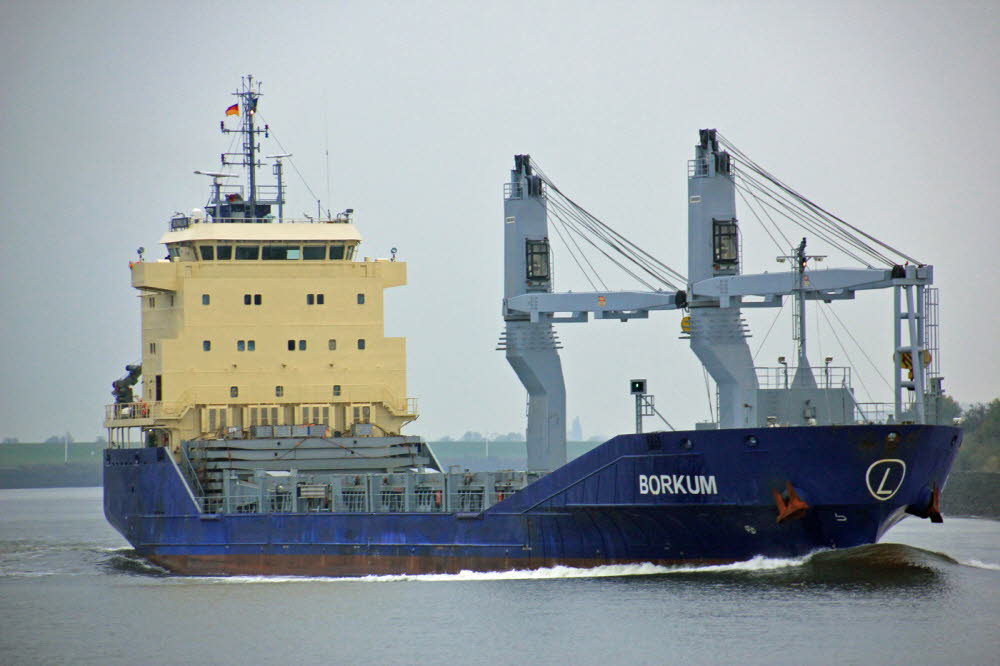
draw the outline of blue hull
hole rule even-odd
[[[732,562],[757,556],[796,557],[821,548],[843,548],[876,542],[909,511],[926,514],[946,479],[962,439],[959,428],[917,425],[872,425],[673,432],[617,436],[481,513],[307,513],[201,514],[177,466],[163,449],[109,449],[104,453],[105,516],[142,556],[174,572],[192,574],[354,575],[520,569],[554,565],[587,566],[623,563]],[[779,505],[788,500],[787,487],[809,507],[778,522]]]

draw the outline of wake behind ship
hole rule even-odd
[[[702,130],[689,168],[688,276],[673,270],[568,199],[528,155],[518,155],[504,194],[504,330],[500,346],[528,393],[527,469],[494,472],[443,469],[426,442],[401,430],[417,417],[416,401],[406,396],[405,341],[383,336],[383,289],[406,284],[403,261],[360,259],[353,210],[302,221],[285,219],[284,154],[272,155],[275,186],[257,185],[261,141],[269,131],[259,120],[260,85],[247,76],[220,128],[242,140],[243,151],[224,154],[222,171],[200,173],[213,179],[207,205],[173,217],[163,239],[168,258],[129,266],[142,306],[142,356],[113,387],[116,402],[106,408],[105,515],[142,556],[174,572],[188,574],[366,575],[636,563],[731,562],[762,555],[784,557],[875,542],[907,513],[940,522],[938,500],[962,437],[958,428],[935,424],[941,395],[933,269],[860,231],[795,193],[712,130]],[[717,387],[717,419],[692,431],[642,432],[643,417],[659,414],[642,378],[628,382],[636,404],[636,433],[619,435],[570,462],[566,460],[566,397],[555,324],[643,318],[658,311],[684,310],[680,329]],[[858,403],[848,368],[809,365],[804,311],[872,289],[891,289],[894,297],[894,404]],[[806,239],[782,255],[791,272],[744,274],[735,194],[765,188],[793,223],[800,216],[817,235],[862,260],[863,268],[815,269],[822,256],[806,254]],[[642,291],[554,292],[550,223],[580,268],[591,263],[576,253],[588,244],[645,285]],[[779,308],[788,299],[796,315],[797,364],[755,368],[743,308]],[[246,169],[247,186],[232,184],[236,166]]]

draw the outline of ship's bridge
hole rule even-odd
[[[352,260],[357,246],[362,240],[357,227],[347,222],[316,223],[296,222],[264,224],[254,223],[206,223],[202,222],[174,228],[159,239],[167,248],[171,261],[178,261],[333,260]]]

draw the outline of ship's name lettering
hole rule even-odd
[[[649,494],[653,495],[670,494],[674,495],[683,494],[718,494],[717,485],[715,476],[672,474],[663,474],[659,475],[638,475],[639,493],[645,495]]]

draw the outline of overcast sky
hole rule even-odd
[[[214,169],[226,145],[217,126],[242,74],[252,73],[264,83],[261,113],[326,209],[354,208],[364,242],[362,255],[386,257],[394,245],[409,264],[410,285],[387,292],[386,334],[408,338],[409,393],[420,399],[421,418],[407,432],[433,438],[447,433],[522,431],[525,393],[495,344],[502,327],[502,189],[515,153],[531,153],[566,194],[670,265],[686,273],[686,166],[701,127],[716,127],[753,158],[816,202],[935,268],[942,301],[941,358],[946,390],[963,403],[1000,396],[996,186],[1000,165],[997,3],[849,2],[614,2],[325,2],[242,2],[6,2],[0,33],[0,118],[2,231],[0,435],[33,442],[67,430],[80,440],[98,436],[111,382],[139,355],[139,310],[126,267],[138,246],[154,249],[172,213],[204,204],[208,184],[191,170]],[[626,380],[646,376],[661,412],[679,428],[709,417],[703,373],[679,332],[680,313],[668,311],[645,320],[561,325],[569,418],[580,416],[585,436],[629,431],[633,418]],[[891,369],[891,300],[887,292],[864,294],[836,311],[886,379]],[[747,271],[778,270],[774,247],[748,212],[740,211]],[[842,330],[839,334],[865,385],[854,382],[861,399],[892,400],[886,384]],[[790,321],[780,319],[758,355],[758,364],[774,366],[777,355],[793,356]],[[815,365],[828,355],[845,365],[844,353],[821,317],[809,347]],[[589,289],[556,243],[557,289]],[[290,213],[313,212],[316,206],[297,175],[288,173]],[[756,350],[775,315],[765,310],[748,312]],[[604,280],[622,289],[637,285],[609,271]]]

